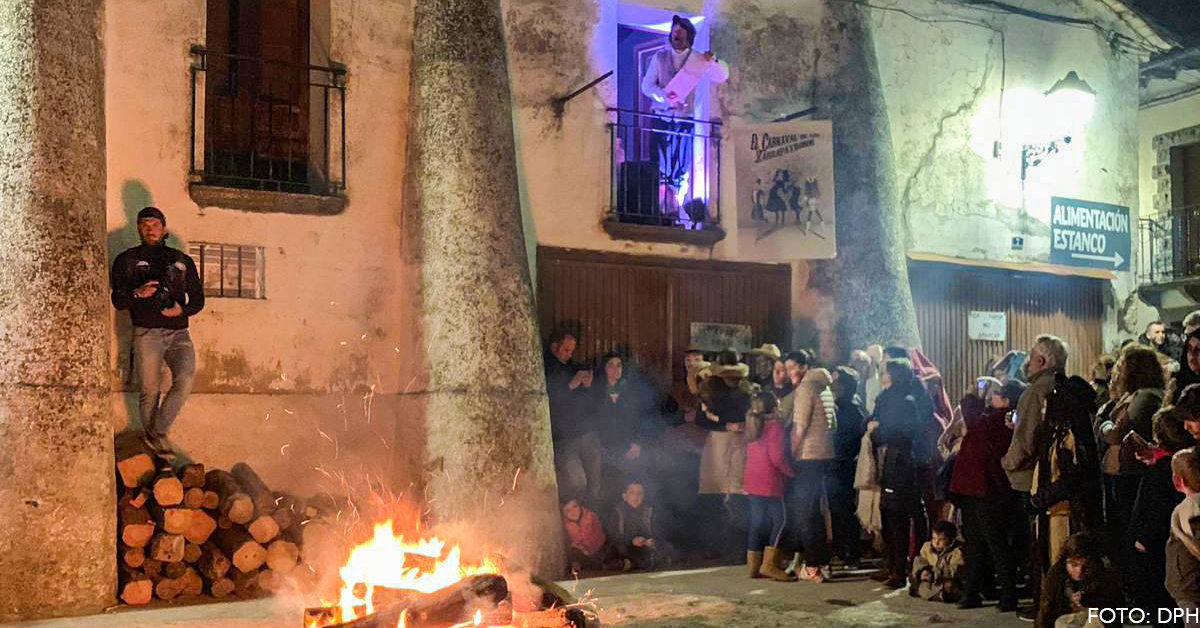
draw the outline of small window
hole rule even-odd
[[[195,262],[204,287],[204,295],[211,297],[219,297],[265,299],[264,248],[259,246],[200,242],[191,242],[188,248],[189,254]]]

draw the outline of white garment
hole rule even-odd
[[[689,116],[694,113],[694,90],[683,102],[673,105],[669,104],[663,89],[685,63],[690,54],[701,54],[690,49],[680,52],[667,47],[654,54],[641,81],[641,92],[653,100],[652,111],[665,114]],[[724,61],[716,60],[706,72],[705,77],[717,83],[724,83],[729,78],[729,67]]]

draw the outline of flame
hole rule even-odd
[[[473,622],[474,626],[481,626],[483,617],[481,610],[476,610],[473,618]]]
[[[350,621],[374,612],[373,594],[376,587],[431,593],[460,581],[465,577],[478,574],[499,573],[497,563],[487,558],[477,565],[464,564],[461,559],[461,551],[457,545],[447,547],[445,542],[437,538],[423,538],[413,542],[406,541],[403,535],[397,535],[392,519],[374,526],[374,536],[368,541],[354,548],[340,573],[343,584],[338,603],[343,621]],[[407,619],[402,615],[398,628],[404,628]],[[477,612],[475,625],[479,626],[483,615]],[[410,558],[418,565],[410,566]]]

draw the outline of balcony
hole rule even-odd
[[[1139,220],[1140,253],[1137,266],[1138,291],[1143,300],[1158,308],[1170,311],[1190,311],[1200,304],[1200,204],[1174,208],[1168,212]]]
[[[602,225],[613,239],[688,244],[710,248],[726,236],[721,225],[721,212],[719,200],[721,121],[668,116],[619,108],[609,108],[615,120],[609,124],[611,165],[610,204]],[[685,141],[681,162],[687,164],[673,199],[660,173],[660,148],[675,137]],[[668,128],[674,122],[677,129]]]
[[[309,214],[338,214],[345,206],[346,167],[345,68],[306,65],[230,54],[216,54],[196,45],[191,51],[194,59],[191,69],[192,114],[189,192],[197,203],[246,210]]]

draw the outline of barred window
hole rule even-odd
[[[203,284],[205,296],[238,298],[265,299],[264,248],[259,246],[202,242],[190,242],[188,248],[189,254],[195,262]]]

